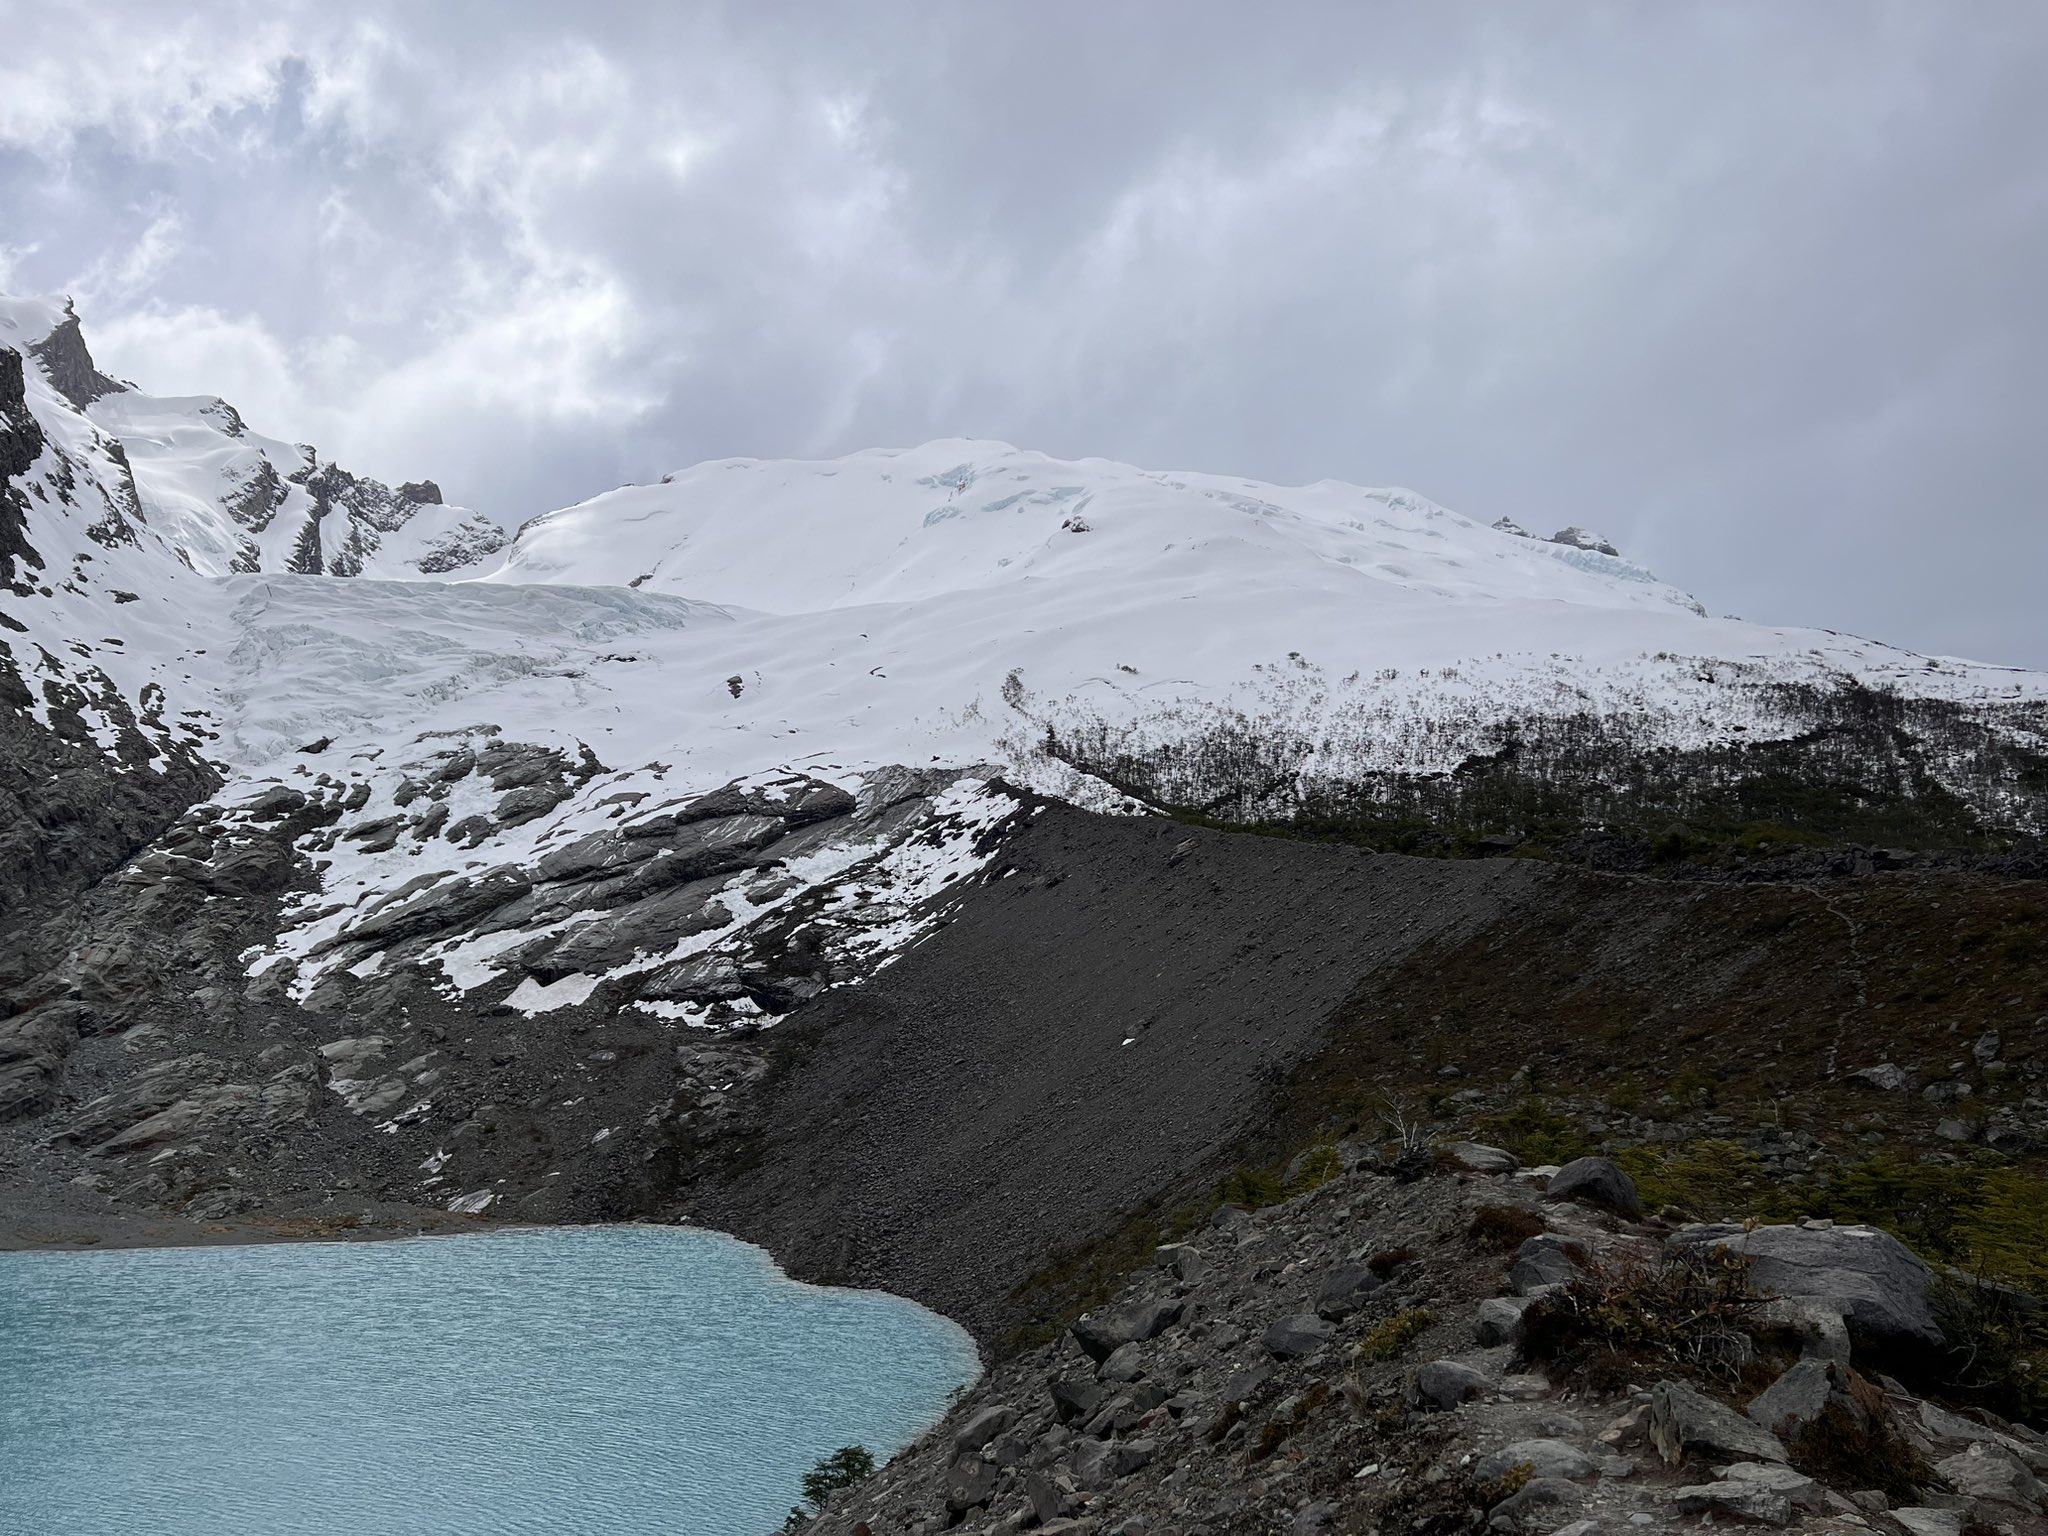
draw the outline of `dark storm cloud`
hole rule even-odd
[[[12,287],[76,291],[109,366],[159,389],[225,392],[262,425],[391,476],[432,474],[464,499],[514,518],[707,456],[819,454],[962,433],[1158,465],[1411,486],[1479,519],[1596,526],[1719,610],[1854,629],[1919,647],[2048,666],[2044,322],[2048,237],[2048,15],[2032,4],[1716,6],[1088,5],[218,7],[167,22],[162,6],[0,4],[0,262]]]

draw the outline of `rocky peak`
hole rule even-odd
[[[54,388],[75,406],[81,409],[103,396],[119,392],[127,386],[98,370],[84,340],[78,316],[67,298],[62,318],[46,337],[30,344],[30,350],[44,369]]]
[[[1610,541],[1584,528],[1574,525],[1560,530],[1551,536],[1548,542],[1591,552],[1595,552],[1618,558],[1620,552]]]
[[[444,505],[442,492],[437,483],[431,480],[416,482],[405,482],[397,488],[397,495],[403,500],[418,505]]]

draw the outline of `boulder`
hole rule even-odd
[[[1593,1156],[1577,1159],[1562,1166],[1550,1179],[1543,1198],[1550,1201],[1568,1200],[1602,1207],[1631,1219],[1639,1219],[1642,1213],[1639,1195],[1631,1177],[1609,1158]]]
[[[1886,1062],[1849,1073],[1846,1080],[1849,1084],[1881,1092],[1895,1092],[1907,1090],[1912,1086],[1912,1076],[1894,1063]]]
[[[1527,1297],[1501,1297],[1488,1299],[1480,1304],[1475,1317],[1474,1333],[1476,1342],[1483,1346],[1518,1345],[1524,1333],[1524,1314],[1533,1302]]]
[[[1183,1283],[1194,1283],[1209,1271],[1209,1263],[1197,1248],[1187,1243],[1173,1243],[1159,1246],[1155,1252],[1156,1262]]]
[[[1689,1456],[1717,1462],[1754,1461],[1785,1463],[1788,1455],[1777,1437],[1732,1409],[1685,1384],[1666,1379],[1653,1388],[1649,1432],[1651,1442],[1666,1463],[1676,1468]]]
[[[1072,1462],[1075,1481],[1085,1489],[1096,1492],[1107,1490],[1119,1479],[1139,1470],[1149,1464],[1156,1453],[1156,1443],[1150,1440],[1097,1440],[1084,1442],[1075,1449]]]
[[[1746,1410],[1749,1419],[1773,1434],[1781,1437],[1795,1435],[1818,1418],[1836,1393],[1846,1389],[1846,1372],[1836,1363],[1806,1358],[1787,1369],[1774,1383],[1750,1402]]]
[[[944,1480],[945,1499],[948,1510],[956,1515],[986,1503],[994,1491],[1001,1471],[993,1462],[985,1461],[977,1453],[959,1456],[949,1467]]]
[[[1889,1511],[1889,1516],[1911,1536],[1960,1536],[1963,1528],[1963,1515],[1960,1511],[1920,1506],[1905,1506]]]
[[[1513,1173],[1519,1166],[1518,1160],[1510,1153],[1502,1149],[1474,1142],[1451,1142],[1438,1145],[1438,1154],[1445,1162],[1464,1171],[1482,1174]]]
[[[568,787],[558,782],[545,781],[514,788],[500,797],[493,810],[495,821],[508,828],[524,824],[545,815],[571,796]]]
[[[1180,1318],[1184,1304],[1172,1298],[1129,1303],[1084,1316],[1072,1326],[1071,1331],[1077,1343],[1094,1361],[1102,1362],[1124,1344],[1147,1341],[1158,1336]]]
[[[1304,1505],[1294,1516],[1288,1527],[1289,1536],[1322,1536],[1332,1528],[1342,1509],[1335,1501],[1317,1500]]]
[[[1574,1240],[1551,1233],[1540,1233],[1526,1240],[1518,1250],[1509,1274],[1510,1283],[1518,1296],[1531,1297],[1551,1286],[1568,1283],[1582,1273],[1588,1256],[1584,1245]]]
[[[1981,1441],[1971,1444],[1966,1450],[1936,1462],[1936,1470],[1959,1495],[2036,1512],[2048,1491],[2018,1458],[1992,1443]]]
[[[1938,1345],[1943,1341],[1927,1297],[1934,1278],[1929,1267],[1894,1237],[1872,1226],[1813,1223],[1761,1226],[1749,1231],[1732,1224],[1696,1225],[1673,1235],[1674,1244],[1708,1244],[1751,1259],[1750,1282],[1767,1297],[1813,1297],[1842,1315],[1851,1333],[1879,1344]]]
[[[1385,1279],[1364,1262],[1347,1262],[1336,1265],[1325,1274],[1318,1288],[1315,1300],[1315,1310],[1318,1316],[1331,1320],[1339,1320],[1358,1310],[1369,1296],[1385,1284]]]
[[[1276,1320],[1263,1332],[1262,1343],[1268,1352],[1282,1359],[1303,1358],[1313,1354],[1324,1346],[1336,1332],[1333,1324],[1313,1314],[1294,1314]]]
[[[1221,1401],[1228,1405],[1250,1401],[1271,1376],[1271,1368],[1263,1363],[1234,1373],[1224,1381],[1220,1394]]]
[[[1111,1397],[1110,1391],[1093,1380],[1062,1378],[1049,1383],[1049,1390],[1059,1422],[1063,1424],[1090,1419]]]
[[[1777,1333],[1797,1340],[1803,1358],[1847,1364],[1851,1357],[1851,1346],[1846,1325],[1840,1313],[1817,1297],[1777,1297],[1769,1300],[1753,1314],[1752,1329],[1763,1334]]]
[[[1819,1513],[1828,1509],[1827,1491],[1814,1479],[1785,1465],[1762,1462],[1740,1462],[1715,1470],[1714,1477],[1725,1482],[1764,1490],[1781,1495],[1796,1509]]]
[[[1105,1382],[1124,1383],[1134,1381],[1144,1374],[1144,1362],[1142,1346],[1134,1342],[1117,1347],[1102,1363],[1098,1370],[1098,1377]]]
[[[1566,1442],[1550,1438],[1537,1438],[1513,1442],[1482,1456],[1472,1474],[1479,1483],[1496,1482],[1518,1466],[1526,1465],[1531,1468],[1533,1478],[1579,1480],[1595,1477],[1599,1470],[1598,1464],[1588,1453]]]
[[[1535,1477],[1492,1509],[1488,1523],[1491,1528],[1536,1531],[1551,1530],[1564,1513],[1578,1509],[1585,1501],[1585,1493],[1571,1481],[1556,1477]]]
[[[1783,1528],[1793,1521],[1793,1506],[1788,1498],[1767,1488],[1745,1483],[1716,1482],[1671,1489],[1664,1497],[1679,1514],[1729,1518]]]
[[[991,1405],[971,1415],[955,1434],[953,1444],[956,1452],[978,1452],[1006,1430],[1015,1422],[1017,1416],[1014,1410],[1002,1405]]]
[[[1410,1383],[1409,1400],[1416,1406],[1435,1411],[1448,1411],[1467,1401],[1483,1396],[1490,1388],[1489,1379],[1479,1371],[1463,1363],[1449,1360],[1436,1360],[1419,1367]]]

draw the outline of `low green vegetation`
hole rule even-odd
[[[1396,1358],[1419,1338],[1435,1321],[1435,1314],[1426,1308],[1409,1308],[1398,1313],[1370,1330],[1360,1342],[1358,1349],[1361,1358],[1376,1362],[1386,1362]]]
[[[1794,1203],[1768,1173],[1761,1157],[1738,1142],[1727,1140],[1704,1140],[1664,1150],[1643,1146],[1618,1150],[1613,1156],[1635,1182],[1646,1210],[1655,1211],[1669,1206],[1701,1219],[1754,1215],[1767,1220],[1784,1219],[1794,1214]]]
[[[1531,1094],[1506,1112],[1481,1117],[1476,1124],[1479,1139],[1505,1148],[1526,1165],[1562,1164],[1598,1151],[1598,1145],[1577,1120],[1551,1107],[1542,1097]]]

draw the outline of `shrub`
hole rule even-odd
[[[1635,1182],[1646,1210],[1673,1205],[1692,1215],[1711,1218],[1733,1215],[1758,1215],[1771,1220],[1796,1214],[1785,1199],[1773,1186],[1760,1156],[1740,1143],[1727,1140],[1706,1140],[1664,1153],[1640,1146],[1619,1150],[1614,1157]]]
[[[1663,1370],[1727,1382],[1738,1381],[1755,1348],[1747,1325],[1763,1301],[1750,1286],[1748,1259],[1708,1248],[1688,1248],[1662,1254],[1656,1261],[1628,1263],[1577,1277],[1530,1308],[1524,1318],[1524,1351],[1530,1358],[1557,1361],[1569,1369],[1586,1371],[1599,1386],[1617,1385],[1648,1370]]]
[[[1985,1281],[1947,1279],[1935,1288],[1930,1299],[1948,1345],[1935,1371],[1940,1395],[1989,1409],[2000,1416],[2039,1428],[2048,1425],[2048,1319],[2036,1299]]]
[[[1846,1393],[1830,1399],[1819,1415],[1787,1440],[1786,1445],[1793,1467],[1832,1486],[1881,1490],[1897,1503],[1915,1502],[1918,1485],[1933,1482],[1934,1472],[1894,1425],[1882,1393],[1864,1378],[1851,1373]]]
[[[1481,1117],[1477,1124],[1481,1138],[1506,1148],[1526,1165],[1561,1164],[1598,1151],[1598,1147],[1574,1119],[1550,1108],[1542,1098],[1532,1095],[1504,1113]]]
[[[1319,1382],[1283,1413],[1278,1413],[1263,1425],[1249,1454],[1249,1459],[1258,1460],[1269,1456],[1304,1426],[1328,1399],[1331,1390],[1326,1382]]]
[[[1477,1484],[1474,1490],[1475,1495],[1484,1508],[1491,1509],[1511,1497],[1533,1480],[1535,1472],[1534,1463],[1524,1461],[1517,1463],[1492,1480]]]
[[[857,1485],[873,1477],[877,1468],[872,1455],[864,1446],[846,1446],[821,1459],[801,1480],[802,1497],[811,1509],[792,1508],[784,1523],[783,1532],[799,1531],[826,1504],[834,1493]]]
[[[1364,1359],[1381,1362],[1390,1361],[1400,1354],[1434,1323],[1435,1315],[1426,1308],[1410,1308],[1398,1313],[1371,1330],[1360,1342],[1359,1351]]]
[[[1539,1213],[1518,1206],[1489,1205],[1477,1209],[1467,1232],[1477,1246],[1491,1251],[1504,1252],[1515,1251],[1526,1240],[1546,1230],[1546,1223]]]
[[[1417,1250],[1408,1245],[1374,1252],[1367,1260],[1368,1268],[1384,1281],[1401,1267],[1414,1261],[1418,1256]]]

